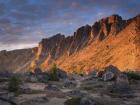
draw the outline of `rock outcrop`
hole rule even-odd
[[[119,33],[125,26],[126,25],[126,21],[121,19],[123,18],[122,17],[117,15],[112,15],[112,16],[105,18],[104,18],[97,22],[92,26],[92,37],[98,37],[99,40],[103,40],[104,39],[108,36],[111,35],[115,35]]]
[[[140,21],[140,17],[139,15],[131,19],[127,20],[123,20],[120,16],[116,15],[112,15],[112,16],[105,18],[102,19],[97,22],[92,26],[87,25],[80,27],[76,32],[75,31],[73,36],[64,37],[66,36],[59,34],[58,34],[50,38],[44,39],[39,43],[37,54],[31,65],[31,69],[37,66],[41,67],[43,69],[47,69],[51,63],[56,62],[59,67],[64,69],[65,70],[69,71],[80,70],[86,70],[97,69],[105,67],[112,64],[113,65],[117,66],[118,68],[122,70],[129,69],[140,69],[140,64],[138,60],[140,56],[139,52],[140,48],[138,47],[139,43],[140,35],[139,37],[140,29]]]

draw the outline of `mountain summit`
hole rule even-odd
[[[6,65],[2,68],[4,69],[8,69],[6,64],[11,62],[11,68],[18,71],[25,69],[34,69],[38,67],[42,68],[43,70],[47,70],[53,62],[54,63],[55,63],[61,68],[68,72],[77,71],[83,70],[88,71],[96,69],[100,69],[105,67],[109,65],[114,65],[118,67],[118,68],[122,70],[131,69],[136,70],[140,70],[140,60],[139,62],[140,56],[140,14],[135,17],[127,20],[123,20],[121,16],[115,14],[115,15],[110,16],[102,19],[96,22],[92,26],[88,25],[83,26],[76,30],[72,36],[65,37],[64,35],[60,34],[58,34],[49,38],[43,39],[42,40],[39,44],[37,48],[33,48],[32,51],[26,50],[28,51],[29,57],[27,56],[29,60],[28,59],[28,64],[25,65],[25,58],[27,62],[27,58],[25,56],[25,54],[21,54],[17,53],[19,57],[14,56],[12,60],[10,56],[8,51],[4,53],[2,51],[0,54],[0,65]],[[23,67],[18,68],[15,66],[13,68],[13,65],[18,65],[20,63],[20,67],[21,66],[25,66]],[[12,61],[15,59],[20,62],[18,62],[13,63]],[[22,57],[22,63],[21,65],[20,61]],[[8,54],[8,56],[5,56],[5,54]],[[9,61],[5,61],[5,59],[9,60]],[[10,53],[12,57],[12,52]]]

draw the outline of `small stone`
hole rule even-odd
[[[75,84],[74,82],[67,79],[64,81],[64,87],[67,88],[71,88],[76,86],[76,82]]]
[[[71,96],[82,97],[86,95],[87,94],[83,93],[79,90],[73,90],[67,93]]]
[[[48,84],[47,86],[46,84],[46,88],[45,86],[44,90],[53,91],[60,91],[60,89],[55,85]]]

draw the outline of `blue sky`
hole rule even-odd
[[[56,34],[57,33],[61,33],[67,36],[72,35],[75,30],[79,27],[88,24],[93,25],[95,21],[99,20],[100,18],[108,16],[114,14],[118,14],[124,18],[125,19],[127,19],[135,16],[139,14],[140,12],[140,0],[0,0],[0,50],[5,50],[3,49],[9,50],[18,48],[22,48],[31,47],[37,45],[38,42],[43,38],[49,37]]]

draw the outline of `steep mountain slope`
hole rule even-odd
[[[1,51],[0,54],[0,70],[7,70],[20,71],[33,70],[38,67],[43,68],[41,69],[46,70],[53,64],[51,63],[56,63],[58,67],[63,69],[68,72],[77,71],[84,71],[82,70],[89,71],[95,69],[101,69],[111,64],[116,66],[122,70],[131,69],[136,70],[140,70],[140,19],[140,15],[128,20],[124,20],[118,15],[112,15],[112,16],[104,18],[98,21],[92,26],[87,25],[81,27],[75,31],[73,36],[64,37],[66,36],[59,34],[58,34],[49,38],[44,39],[39,43],[38,47],[30,49],[25,49],[10,51]]]
[[[59,61],[58,62],[61,67],[66,69],[67,70],[71,70],[76,68],[76,70],[84,69],[85,70],[99,69],[111,64],[116,66],[122,70],[129,69],[140,69],[140,60],[139,62],[140,54],[140,45],[139,47],[140,39],[140,18],[138,17],[131,21],[133,22],[128,23],[126,27],[116,35],[110,36],[101,41],[95,41],[90,45],[81,51],[74,55],[69,57],[64,57],[64,59],[59,59]]]
[[[123,70],[128,69],[140,69],[140,60],[139,62],[140,54],[140,22],[140,15],[128,20],[123,20],[120,16],[116,15],[112,15],[112,16],[102,19],[97,22],[92,26],[87,25],[80,28],[75,32],[73,36],[65,37],[64,35],[58,34],[50,38],[44,39],[39,43],[38,50],[32,63],[31,66],[32,69],[36,67],[40,67],[45,70],[54,62],[61,68],[68,71],[75,71],[85,70],[100,69],[110,64],[115,65],[119,68]]]

